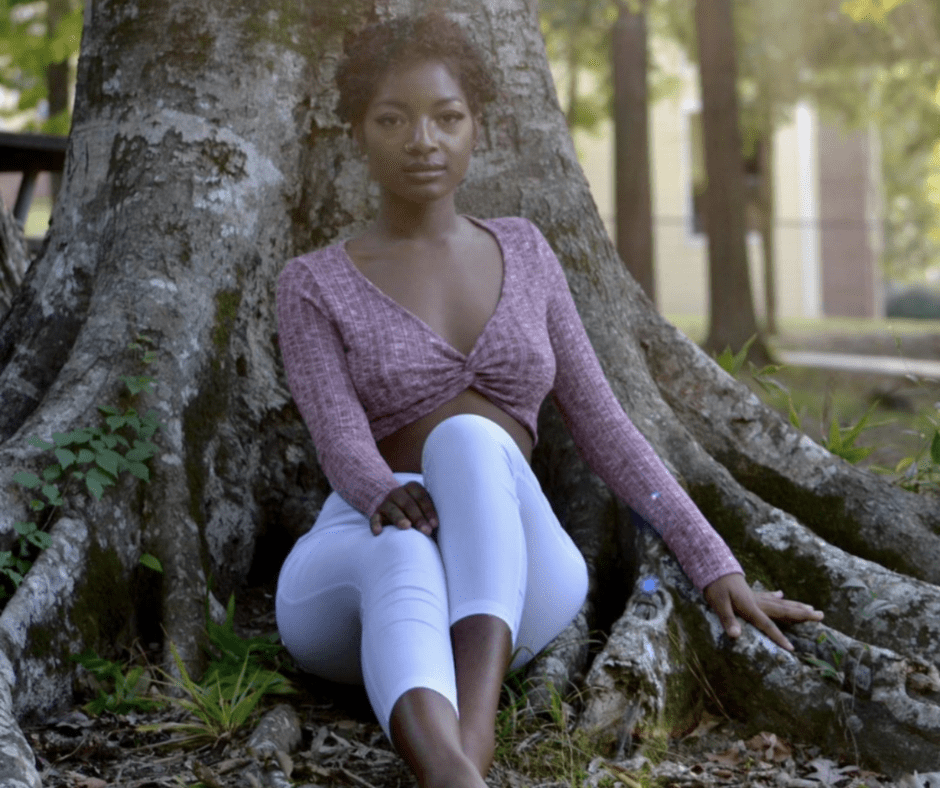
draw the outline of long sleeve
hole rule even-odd
[[[729,549],[667,469],[650,445],[624,412],[607,382],[576,309],[559,262],[543,237],[539,234],[539,254],[546,265],[550,294],[547,313],[550,340],[555,354],[557,367],[553,394],[578,449],[589,465],[619,497],[648,521],[663,537],[694,584],[701,590],[720,576],[743,571]]]
[[[317,286],[310,268],[299,259],[294,259],[284,270],[279,279],[277,298],[279,342],[291,392],[313,439],[321,466],[334,489],[355,508],[370,517],[387,493],[399,485],[377,448],[366,416],[348,371],[343,341],[332,321],[326,316],[317,302]]]

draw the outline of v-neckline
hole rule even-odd
[[[466,219],[489,234],[495,240],[500,253],[502,265],[502,279],[499,296],[495,307],[470,349],[466,354],[455,347],[430,326],[427,322],[396,300],[370,280],[358,267],[347,250],[345,241],[339,243],[342,258],[354,278],[364,283],[366,287],[394,308],[415,322],[441,344],[465,360],[474,355],[494,321],[507,297],[507,285],[510,281],[509,270],[509,256],[498,233],[483,220],[461,214]]]

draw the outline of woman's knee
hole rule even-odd
[[[495,457],[507,458],[507,441],[512,444],[512,439],[501,427],[485,417],[474,414],[458,414],[444,420],[434,427],[425,442],[422,454],[422,464],[425,472],[436,463],[443,463],[451,470],[463,463],[472,468]]]

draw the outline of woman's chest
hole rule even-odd
[[[406,253],[357,265],[360,274],[383,296],[403,311],[417,319],[444,342],[464,355],[469,355],[498,309],[504,292],[505,266],[500,248],[487,233],[480,233],[475,239],[452,248],[410,250]]]
[[[555,371],[554,356],[547,330],[547,307],[543,292],[537,287],[526,288],[508,276],[494,315],[485,315],[476,336],[458,348],[459,334],[446,334],[447,323],[433,324],[433,314],[426,312],[420,317],[386,293],[374,287],[362,287],[354,310],[347,307],[335,314],[334,321],[342,337],[347,366],[361,402],[370,414],[385,411],[392,402],[406,404],[413,398],[434,397],[434,390],[457,390],[472,388],[492,394],[494,399],[520,399],[522,387],[537,392],[532,396],[543,397],[552,386]]]

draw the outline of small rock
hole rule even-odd
[[[280,704],[263,716],[247,742],[247,749],[254,756],[260,758],[274,757],[278,751],[285,753],[291,753],[299,747],[302,737],[300,721],[294,709],[289,704]]]
[[[940,772],[921,773],[916,772],[903,776],[897,783],[904,788],[940,788]]]

